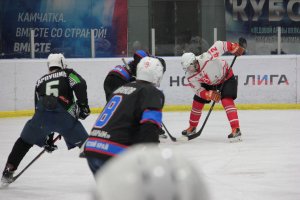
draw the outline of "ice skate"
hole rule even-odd
[[[167,139],[168,138],[166,134],[165,135],[165,131],[161,128],[160,130],[159,128],[158,135],[159,133],[159,138],[162,139]]]
[[[184,136],[188,136],[192,135],[196,133],[196,127],[191,126],[187,129],[182,131],[182,135]]]
[[[236,128],[232,130],[232,134],[231,132],[228,136],[229,141],[231,142],[235,142],[242,141],[241,134],[242,136],[240,129],[241,128]]]
[[[1,179],[1,183],[2,187],[8,186],[8,185],[14,181],[13,178],[14,171],[10,169],[12,169],[13,168],[9,166],[11,165],[8,165],[3,172],[3,174]]]

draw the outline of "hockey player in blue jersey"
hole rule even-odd
[[[162,119],[162,111],[164,104],[164,94],[156,88],[160,83],[165,69],[161,63],[157,58],[149,57],[144,57],[137,66],[136,81],[123,85],[113,92],[109,101],[102,112],[97,119],[89,137],[84,146],[83,151],[87,159],[90,169],[94,173],[110,158],[117,155],[131,145],[139,143],[159,143],[159,137],[158,130],[161,129]]]
[[[116,89],[128,83],[136,80],[136,72],[137,66],[141,59],[147,56],[151,56],[145,51],[141,50],[137,50],[134,54],[133,56],[133,60],[127,64],[125,62],[124,65],[118,65],[116,66],[109,72],[104,81],[104,85],[103,85],[106,97],[106,101],[108,102],[111,96]],[[164,130],[159,128],[159,132],[160,138],[167,138],[167,135],[166,135]],[[162,65],[166,68],[166,65],[165,60],[159,57],[154,57],[156,58],[160,61]]]

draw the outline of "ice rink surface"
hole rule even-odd
[[[200,137],[185,143],[174,143],[168,139],[159,145],[177,149],[203,173],[203,178],[209,188],[212,200],[300,200],[300,110],[243,110],[239,111],[240,123],[244,141],[237,143],[231,143],[227,142],[227,136],[230,131],[229,125],[224,111],[213,111]],[[51,154],[45,153],[17,180],[8,187],[0,190],[0,200],[22,200],[26,199],[35,200],[92,200],[92,192],[95,182],[85,160],[78,157],[79,149],[67,150],[63,141],[57,142],[59,149]],[[8,155],[15,141],[19,136],[22,129],[29,116],[20,118],[8,118],[0,119],[0,169],[2,173]],[[164,116],[164,123],[173,136],[179,136],[181,131],[188,126],[189,112],[166,112]],[[34,146],[25,157],[19,166],[18,171],[22,170],[42,149]],[[92,115],[82,122],[89,132],[97,116]],[[207,113],[203,112],[202,121]]]

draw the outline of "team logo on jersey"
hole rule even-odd
[[[112,93],[117,94],[124,94],[128,95],[132,93],[137,89],[133,87],[127,87],[123,86],[119,88],[114,92]]]

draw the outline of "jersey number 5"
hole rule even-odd
[[[96,121],[95,126],[95,127],[100,128],[104,127],[108,122],[111,117],[113,116],[114,112],[115,112],[122,101],[122,96],[118,95],[116,95],[111,98],[111,99],[107,104],[102,112]]]
[[[50,97],[51,94],[56,97],[58,97],[59,94],[57,86],[59,85],[59,80],[55,80],[55,81],[48,82],[46,85],[46,95],[49,95]]]

